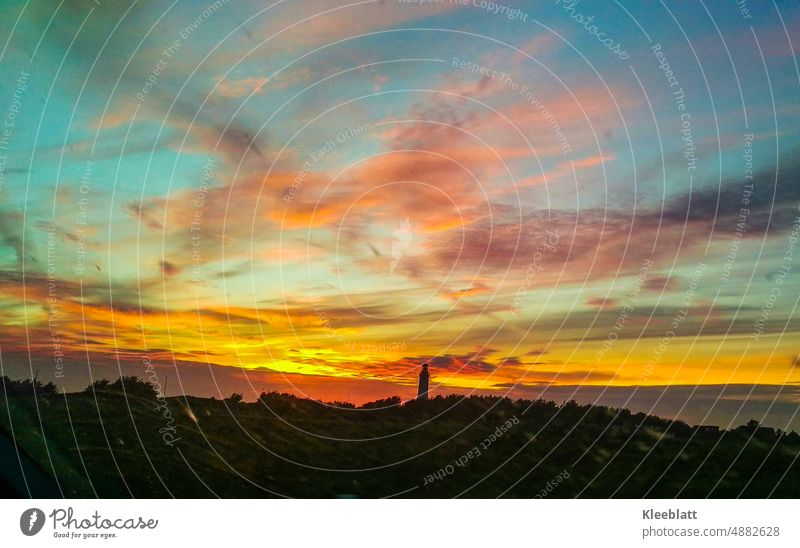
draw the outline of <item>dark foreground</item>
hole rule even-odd
[[[3,495],[87,497],[389,497],[616,497],[800,497],[800,436],[750,424],[731,431],[694,427],[654,417],[603,407],[481,397],[438,397],[426,402],[387,400],[356,409],[336,407],[283,394],[264,394],[256,404],[185,397],[161,399],[144,383],[113,384],[101,383],[83,393],[63,394],[40,387],[35,398],[6,379],[0,395],[0,425]],[[21,481],[20,461],[29,485]]]

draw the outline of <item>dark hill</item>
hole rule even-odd
[[[39,387],[33,397],[34,385],[2,379],[0,427],[70,497],[334,497],[338,496],[475,497],[796,497],[800,496],[800,436],[750,424],[733,430],[700,427],[607,407],[486,397],[447,396],[401,404],[395,397],[356,408],[350,404],[327,404],[286,394],[263,394],[257,403],[244,403],[236,396],[223,400],[177,397],[159,399],[150,385],[129,378],[123,383],[99,382],[82,393],[62,394],[52,387]],[[2,455],[4,462],[16,462],[16,455]]]

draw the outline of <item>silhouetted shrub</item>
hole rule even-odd
[[[241,404],[243,401],[243,395],[239,393],[232,393],[231,395],[224,399],[224,400],[228,406],[233,405]]]
[[[46,398],[60,393],[60,388],[52,382],[44,383],[38,380],[22,379],[24,380],[13,380],[3,375],[0,379],[2,383],[3,392],[9,397],[17,397],[30,398],[37,397]]]
[[[95,381],[84,389],[83,393],[94,394],[101,396],[117,396],[138,397],[148,399],[155,399],[158,395],[154,386],[150,383],[142,380],[135,376],[124,376],[112,382],[105,379]]]
[[[347,409],[354,409],[357,407],[353,403],[345,401],[340,401],[336,400],[331,402],[323,402],[324,405],[334,408]]]
[[[258,403],[279,415],[289,412],[291,412],[309,415],[318,414],[320,409],[324,409],[320,402],[304,398],[300,398],[292,394],[286,393],[281,393],[273,391],[259,395]]]
[[[391,396],[391,397],[380,399],[370,402],[368,402],[360,406],[360,408],[365,409],[377,409],[390,408],[397,407],[401,405],[401,400],[400,396]]]

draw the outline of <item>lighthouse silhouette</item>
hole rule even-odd
[[[417,400],[428,400],[429,380],[428,363],[423,363],[422,370],[419,375],[419,384],[418,391]]]

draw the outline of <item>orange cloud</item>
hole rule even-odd
[[[534,186],[544,184],[552,184],[564,178],[571,178],[575,171],[603,165],[605,163],[615,159],[612,154],[598,154],[583,158],[566,162],[559,162],[554,169],[540,174],[517,181],[516,186],[519,187]],[[514,189],[509,187],[508,190]]]

